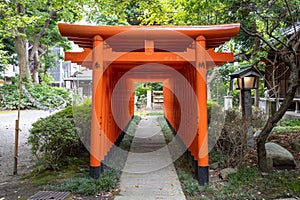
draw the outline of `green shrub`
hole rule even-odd
[[[75,106],[73,106],[73,115],[75,124],[77,128],[78,133],[84,145],[85,144],[86,145],[90,143],[89,139],[91,128],[91,122],[92,104],[92,99],[87,97],[81,105]]]
[[[28,139],[28,143],[32,145],[31,150],[33,154],[38,160],[40,162],[50,168],[55,169],[58,167],[62,159],[68,156],[73,155],[77,153],[81,146],[81,142],[77,133],[73,119],[73,114],[71,105],[65,109],[53,115],[40,119],[34,123],[32,125]]]
[[[0,109],[5,110],[13,110],[18,108],[18,87],[15,85],[11,85],[5,84],[1,87],[0,88]],[[21,100],[20,103],[20,108],[23,109],[29,108],[33,107],[33,105],[25,95],[26,94],[22,94]]]
[[[138,100],[143,97],[146,97],[148,88],[140,87],[138,87],[137,89],[136,87],[135,94],[138,98]]]
[[[224,122],[220,130],[222,130],[220,135],[218,135],[216,147],[214,145],[214,149],[220,159],[221,163],[220,167],[239,167],[245,164],[249,165],[250,163],[254,163],[253,160],[255,158],[253,152],[247,146],[247,140],[246,136],[247,134],[246,121],[242,118],[242,113],[238,110],[231,109],[226,111],[226,114]],[[251,122],[253,130],[253,135],[256,130],[261,129],[264,123],[265,116],[263,112],[257,109],[253,109],[252,122]]]
[[[31,95],[34,98],[44,106],[51,108],[54,108],[59,106],[66,102],[69,106],[71,104],[72,100],[72,99],[69,93],[65,88],[55,87],[50,86],[46,84],[40,83],[42,84],[35,84],[32,86],[31,87],[27,86],[26,87],[28,91]]]
[[[211,101],[207,101],[207,105],[208,119],[208,120],[210,124],[210,120],[212,116],[212,112],[216,112],[219,113],[223,112],[221,110],[221,106],[216,102]]]
[[[56,169],[63,165],[63,160],[69,156],[76,155],[82,148],[84,144],[89,144],[91,121],[91,115],[92,103],[91,99],[86,99],[81,105],[72,107],[70,106],[63,110],[45,118],[40,119],[34,123],[32,125],[28,139],[28,143],[32,145],[31,150],[34,156],[36,157],[40,164],[44,165],[48,168],[52,169]],[[141,118],[136,115],[127,130],[130,134],[122,143],[122,145],[126,143],[129,149],[135,129]]]
[[[72,99],[69,93],[65,88],[53,87],[46,84],[40,83],[42,84],[32,84],[34,85],[25,84],[26,88],[31,96],[42,105],[50,108],[54,108],[66,103],[70,105]],[[0,109],[5,110],[13,110],[18,108],[18,96],[19,90],[18,85],[14,85],[4,84],[0,89]],[[36,106],[30,101],[26,95],[22,92],[20,104],[20,109],[27,109],[36,108]]]
[[[137,96],[137,100],[136,105],[139,109],[141,105],[145,103],[146,103],[147,99],[147,92],[148,88],[141,87],[137,87],[135,91],[135,95]]]

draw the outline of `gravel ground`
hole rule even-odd
[[[25,110],[21,112],[20,122],[19,143],[18,170],[18,175],[13,177],[14,155],[15,131],[15,121],[17,118],[17,111],[0,111],[0,198],[14,199],[14,194],[21,196],[22,191],[26,188],[25,184],[23,188],[16,188],[18,184],[22,184],[22,182],[18,181],[21,176],[29,173],[32,168],[33,163],[33,158],[30,152],[30,146],[26,142],[29,135],[29,129],[31,128],[31,124],[36,121],[41,117],[45,117],[51,114],[49,111],[33,110]]]

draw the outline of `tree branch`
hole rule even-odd
[[[272,38],[276,40],[276,41],[280,43],[287,48],[288,48],[287,44],[282,41],[271,34],[272,33],[267,32],[268,35]]]
[[[44,25],[40,31],[40,32],[35,35],[34,42],[31,53],[30,54],[29,59],[30,61],[33,60],[34,55],[38,48],[38,44],[40,39],[45,32],[49,25],[52,19],[56,12],[53,10],[51,10],[49,16],[50,17],[46,20]]]
[[[296,33],[296,29],[294,19],[292,14],[290,8],[288,1],[289,0],[285,0],[285,3],[287,7],[289,13],[291,17],[292,23],[292,25],[294,29],[294,33]]]
[[[300,34],[300,29],[299,31],[295,33],[295,34],[290,37],[287,43],[288,46],[291,46],[289,45],[295,41],[295,40],[299,40]]]
[[[241,29],[247,34],[253,37],[257,37],[266,43],[273,51],[278,52],[278,50],[265,38],[261,35],[257,33],[253,33],[249,31],[242,26],[241,25]]]
[[[284,53],[281,53],[280,57],[288,67],[289,65],[291,69],[289,80],[290,82],[286,96],[277,112],[271,117],[267,120],[267,124],[264,127],[261,133],[257,139],[259,141],[265,141],[268,136],[270,132],[274,127],[277,122],[282,118],[288,108],[294,97],[295,93],[297,89],[300,85],[300,80],[299,82],[298,74],[297,65],[293,62],[291,58]]]
[[[289,45],[288,49],[290,49],[293,53],[296,59],[298,56],[298,51],[300,47],[300,31],[298,31],[298,32],[291,36],[291,37],[287,43],[288,47]],[[296,64],[298,64],[297,61],[299,60],[296,60]]]

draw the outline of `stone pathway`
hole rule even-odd
[[[148,117],[143,117],[137,128],[125,166],[121,178],[120,187],[121,193],[114,199],[119,200],[153,200],[157,199],[184,200],[185,198],[174,166],[168,149],[165,140],[155,116],[146,116]]]

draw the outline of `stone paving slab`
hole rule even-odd
[[[120,187],[121,193],[114,198],[117,200],[150,200],[154,199],[175,200],[184,200],[185,198],[174,166],[168,149],[165,140],[155,116],[146,116],[148,117],[143,117],[137,128],[123,172],[121,176]]]

